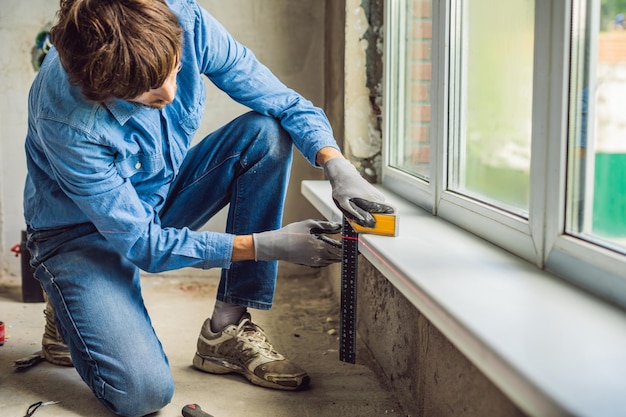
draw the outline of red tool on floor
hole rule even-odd
[[[185,406],[184,406],[182,410],[182,415],[185,417],[213,417],[213,416],[203,411],[199,405],[197,404],[189,404]]]

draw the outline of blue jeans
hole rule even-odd
[[[40,281],[56,311],[57,326],[69,347],[74,365],[81,376],[101,402],[114,413],[125,416],[141,416],[159,410],[171,401],[174,386],[167,358],[155,333],[143,302],[140,285],[140,271],[119,253],[100,235],[91,223],[60,230],[38,231],[29,230],[29,248],[36,278]],[[160,215],[162,226],[199,228],[224,206],[230,204],[225,232],[241,235],[280,227],[292,156],[292,143],[289,136],[274,119],[249,112],[209,135],[189,151]],[[217,298],[222,301],[268,310],[272,304],[277,272],[277,262],[261,262],[247,261],[234,263],[229,270],[222,271]]]

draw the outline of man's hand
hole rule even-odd
[[[384,200],[384,196],[362,177],[355,167],[347,159],[341,158],[333,158],[325,162],[324,166],[324,170],[331,184],[333,200],[338,207],[346,216],[362,226],[369,227],[374,227],[376,222],[370,213],[393,213],[394,209],[390,205],[383,204]]]
[[[255,259],[261,261],[282,260],[293,263],[313,267],[323,267],[341,260],[341,242],[328,237],[324,234],[335,234],[341,232],[341,224],[317,220],[305,220],[300,222],[292,223],[278,230],[253,234]]]

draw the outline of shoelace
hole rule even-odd
[[[242,320],[237,329],[237,334],[239,337],[243,337],[258,348],[263,350],[269,355],[277,357],[280,356],[274,349],[272,345],[268,341],[263,329],[259,326],[253,323],[248,319]]]

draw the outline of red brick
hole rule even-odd
[[[423,81],[430,81],[432,76],[432,65],[429,63],[414,63],[412,66],[411,80],[416,81],[420,80]]]
[[[432,22],[428,20],[424,20],[422,21],[416,21],[412,26],[412,37],[414,40],[419,39],[421,40],[426,39],[432,39]]]
[[[413,143],[418,144],[422,144],[422,145],[430,143],[429,132],[429,124],[419,124],[411,126],[410,131],[411,138]]]
[[[411,90],[411,102],[427,102],[430,97],[430,83],[413,83]]]
[[[411,43],[412,47],[412,58],[415,60],[423,60],[428,61],[431,57],[431,51],[430,53],[431,44],[430,40],[424,41],[417,40]]]
[[[430,160],[430,146],[426,145],[424,146],[419,146],[412,149],[411,154],[411,161],[415,163],[428,163]]]
[[[412,105],[411,108],[411,122],[429,122],[431,118],[431,105]]]
[[[432,15],[432,0],[414,0],[412,10],[413,8],[413,17],[418,18],[430,18]]]

